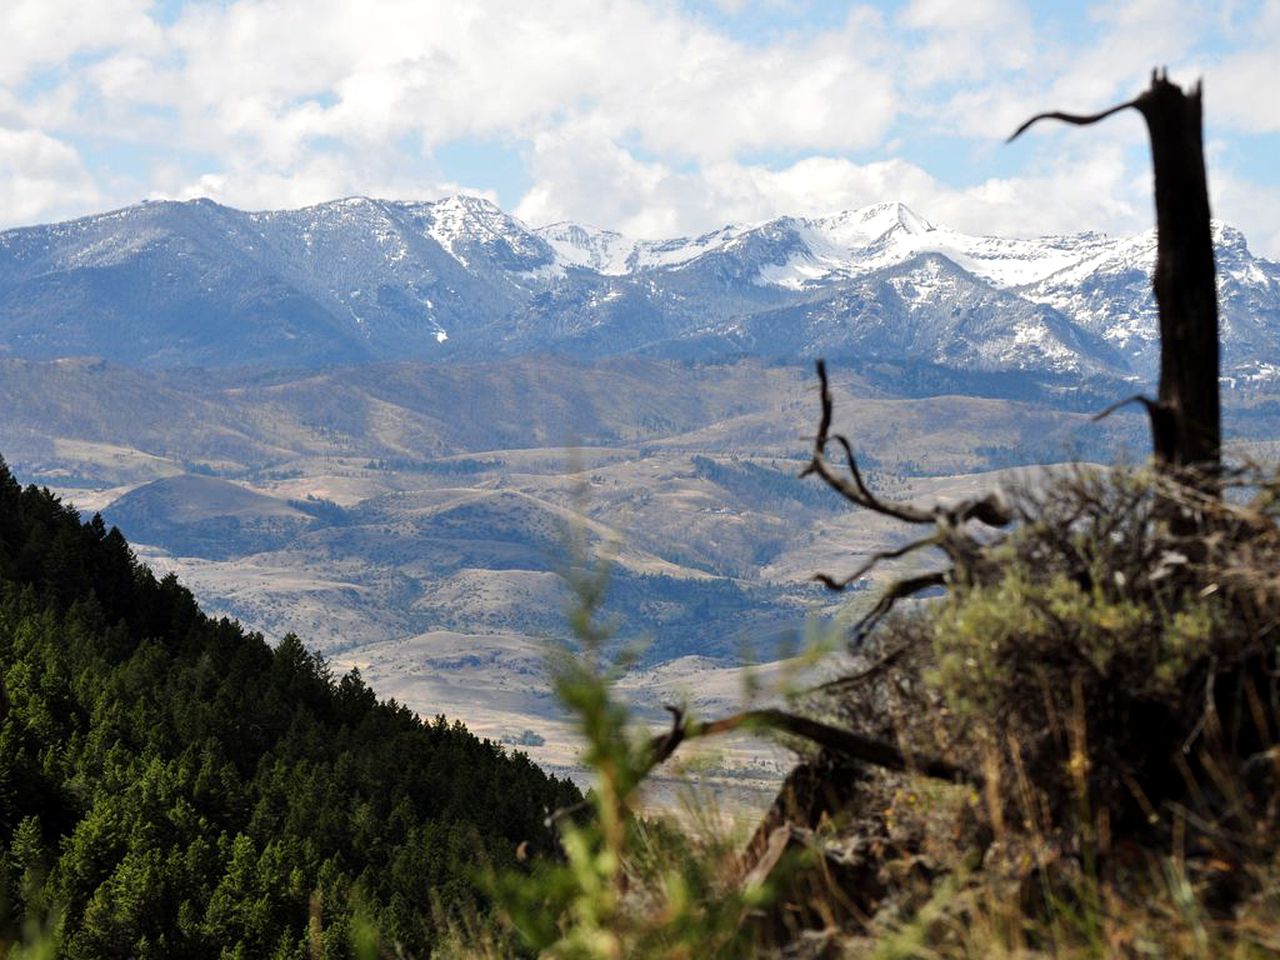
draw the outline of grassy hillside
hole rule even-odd
[[[60,474],[68,486],[93,486],[196,470],[239,478],[321,459],[362,457],[402,465],[484,451],[674,445],[686,450],[727,450],[753,456],[794,455],[796,440],[810,428],[811,381],[806,366],[770,366],[756,361],[708,365],[626,359],[587,364],[554,357],[529,357],[474,365],[387,364],[310,372],[208,371],[143,372],[92,360],[26,361],[0,358],[0,400],[9,414],[0,432],[8,460],[53,483]],[[1019,447],[1018,462],[1056,461],[1076,446],[1113,448],[1124,419],[1084,430],[1091,408],[1077,412],[1060,404],[960,396],[944,390],[918,397],[893,392],[861,374],[845,372],[835,384],[840,398],[857,398],[869,430],[867,451],[886,467],[913,462],[924,473],[962,472],[1008,464],[991,462],[974,448]],[[137,459],[130,474],[122,456],[128,451]]]
[[[621,543],[615,603],[632,631],[661,636],[654,658],[692,653],[735,658],[744,641],[766,649],[775,644],[778,600],[793,624],[816,599],[797,563],[832,517],[820,494],[794,480],[812,398],[807,370],[750,362],[703,366],[630,359],[589,364],[537,357],[477,365],[399,364],[292,374],[248,371],[144,373],[84,359],[43,364],[0,360],[0,396],[10,413],[0,430],[0,446],[24,473],[51,485],[82,509],[99,510],[167,569],[178,571],[208,605],[276,638],[293,629],[330,651],[438,630],[540,634],[562,628],[560,599],[547,576],[557,563],[566,519],[584,514],[597,543]],[[1143,429],[1136,417],[1091,427],[1083,414],[1006,400],[947,397],[918,399],[890,396],[857,374],[844,374],[836,390],[859,410],[860,446],[881,478],[973,472],[997,464],[1060,459],[1090,441],[1112,449]],[[726,614],[733,630],[708,638],[699,619],[709,609]]]

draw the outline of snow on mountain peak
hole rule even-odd
[[[1244,253],[1248,251],[1247,242],[1243,232],[1219,219],[1212,219],[1211,224],[1212,237],[1215,248],[1223,247],[1237,249]]]
[[[111,308],[134,324],[133,303],[195,290],[208,323],[225,327],[241,354],[211,346],[197,358],[261,358],[257,340],[234,341],[241,328],[259,336],[261,316],[285,317],[269,331],[280,357],[389,356],[478,352],[556,340],[589,351],[627,350],[642,342],[692,356],[704,349],[871,350],[887,356],[927,341],[933,362],[1023,369],[1149,371],[1156,355],[1156,323],[1149,282],[1156,246],[1154,231],[1114,238],[1095,233],[1027,238],[976,236],[932,224],[900,201],[815,217],[784,216],[668,240],[633,239],[613,231],[566,222],[531,229],[481,196],[455,196],[433,201],[402,202],[354,196],[297,210],[243,213],[208,201],[158,202],[66,223],[0,232],[0,288],[15,305],[51,289],[45,276],[75,276],[45,308],[73,333],[55,341],[39,310],[10,311],[8,348],[38,356],[75,352],[160,362],[187,349],[163,340],[167,313],[146,317],[160,351],[141,338],[109,335],[77,318],[103,316],[98,285],[81,282],[82,271],[108,269],[133,299]],[[1280,370],[1275,330],[1280,329],[1280,265],[1252,256],[1240,231],[1215,221],[1213,232],[1222,297],[1222,331],[1229,364],[1260,362]],[[131,354],[116,341],[141,344]]]
[[[462,215],[495,216],[508,217],[496,204],[484,197],[468,194],[453,194],[429,204],[435,210],[439,212],[455,212]]]
[[[638,242],[616,232],[567,222],[558,222],[533,231],[552,247],[559,261],[564,265],[588,269],[604,275],[617,276],[629,273]]]
[[[892,231],[900,229],[911,235],[916,235],[934,230],[934,226],[916,213],[904,203],[900,201],[890,201],[869,206],[840,215],[857,223],[864,235],[883,236]]]
[[[547,252],[539,243],[537,237],[522,223],[485,198],[472,195],[458,194],[421,206],[428,224],[426,233],[464,267],[470,267],[470,251],[477,246],[491,250],[501,250],[501,258],[505,260],[525,260],[541,263],[547,260]]]

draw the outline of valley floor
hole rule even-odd
[[[578,779],[576,741],[543,676],[543,645],[567,634],[564,565],[604,556],[612,567],[605,616],[644,653],[621,685],[644,723],[665,724],[664,703],[683,703],[708,718],[741,708],[745,663],[756,661],[764,689],[777,688],[786,660],[849,611],[863,608],[901,565],[886,564],[846,596],[835,597],[811,581],[816,571],[842,575],[904,536],[894,523],[850,510],[815,480],[799,481],[818,405],[809,368],[751,363],[698,366],[631,360],[583,364],[527,358],[466,369],[410,364],[298,374],[199,374],[191,381],[100,364],[0,362],[0,396],[14,399],[0,433],[0,448],[18,476],[48,486],[86,513],[101,510],[157,573],[175,572],[210,612],[233,617],[273,642],[294,632],[341,671],[357,666],[375,689],[430,717],[442,713]],[[1041,403],[956,396],[914,398],[889,394],[847,370],[835,378],[837,408],[875,487],[888,497],[957,497],[998,484],[1037,482],[1022,465],[1141,450],[1146,424],[1127,412],[1095,425],[1087,414]],[[760,805],[789,763],[782,751],[743,738],[700,760],[705,777],[736,803]],[[1249,440],[1268,439],[1265,420],[1242,418]],[[654,802],[673,803],[676,779],[668,779]]]

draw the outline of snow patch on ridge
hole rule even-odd
[[[534,232],[552,247],[559,261],[564,265],[590,270],[608,276],[619,276],[628,273],[631,268],[630,264],[638,243],[615,232],[564,222],[540,228]]]

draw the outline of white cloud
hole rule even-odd
[[[109,3],[92,0],[7,0],[0,7],[0,36],[6,37],[4,58],[0,58],[0,86],[19,83],[41,68],[65,69],[69,58],[87,51],[101,51],[121,46],[153,49],[159,40],[160,31],[148,17],[149,0],[115,0]]]
[[[1019,150],[1026,166],[1016,174],[967,183],[945,151],[989,151],[1023,119],[1044,108],[1094,110],[1141,90],[1151,64],[1168,63],[1183,81],[1206,70],[1213,130],[1280,131],[1269,75],[1280,56],[1280,0],[1247,5],[1236,15],[1210,3],[1182,3],[1173,17],[1165,0],[1118,0],[1089,9],[1086,40],[1050,31],[1024,0],[911,0],[890,14],[852,4],[835,25],[746,42],[675,0],[457,0],[238,0],[188,4],[170,27],[150,20],[148,0],[12,0],[0,6],[0,30],[23,39],[0,66],[0,128],[42,135],[50,161],[10,167],[9,179],[41,184],[8,209],[12,219],[150,195],[206,195],[245,207],[289,206],[352,193],[424,197],[460,188],[433,159],[433,151],[471,137],[506,145],[526,159],[531,182],[518,211],[532,222],[571,217],[654,237],[789,213],[812,214],[899,197],[942,223],[985,232],[1128,228],[1149,223],[1143,170],[1131,169],[1141,122],[1118,118],[1090,131],[1038,129]],[[127,171],[91,157],[99,143],[147,158]],[[735,0],[710,0],[739,22],[758,8]],[[1232,35],[1225,51],[1201,44],[1213,32]],[[68,143],[85,144],[88,171]],[[1280,196],[1274,185],[1253,185],[1268,197]],[[773,10],[793,0],[762,0]]]
[[[807,41],[752,48],[735,42],[670,7],[625,0],[606,4],[577,0],[530,5],[502,0],[470,4],[426,4],[396,0],[358,6],[339,0],[279,0],[270,4],[243,2],[198,8],[183,17],[168,34],[181,67],[157,63],[148,71],[134,62],[114,64],[93,79],[114,96],[150,101],[162,90],[186,117],[184,134],[202,149],[259,149],[270,162],[287,162],[306,150],[310,137],[374,144],[412,134],[433,145],[468,136],[529,136],[568,117],[588,117],[611,128],[614,137],[633,137],[653,150],[714,159],[746,150],[784,148],[848,149],[876,143],[894,114],[893,82],[865,56],[879,45],[879,18],[855,11],[841,30]]]
[[[379,154],[365,157],[326,155],[313,156],[285,170],[247,165],[205,172],[191,178],[182,169],[172,168],[158,172],[151,198],[190,199],[204,197],[245,209],[273,209],[302,207],[346,196],[361,195],[404,200],[431,199],[463,192],[481,195],[495,202],[497,198],[493,192],[440,178],[416,177],[399,172],[389,156]]]
[[[1237,227],[1243,231],[1253,252],[1273,260],[1280,261],[1280,195],[1273,189],[1268,189],[1230,172],[1222,172],[1215,175],[1211,173],[1210,197],[1214,215]]]
[[[922,39],[910,44],[907,56],[907,82],[915,87],[987,78],[995,71],[1024,69],[1035,64],[1039,50],[1031,16],[1024,3],[1013,0],[969,0],[961,4],[948,0],[913,0],[900,14],[899,24]]]
[[[1152,67],[1168,67],[1174,79],[1188,84],[1203,72],[1193,55],[1197,38],[1208,31],[1211,18],[1202,4],[1189,3],[1180,7],[1175,17],[1163,0],[1132,0],[1096,6],[1089,13],[1095,30],[1086,45],[1075,44],[1030,32],[1022,41],[1035,55],[1024,62],[1008,60],[1008,71],[994,69],[934,104],[927,100],[920,111],[939,127],[964,136],[1004,139],[1026,118],[1048,109],[1088,114],[1134,97],[1147,86]],[[968,55],[964,43],[952,38],[946,47],[956,59]],[[999,47],[999,36],[977,34],[984,47]],[[1099,128],[1090,135],[1110,137],[1110,128]]]
[[[1101,141],[1082,145],[1059,155],[1040,168],[1022,176],[994,178],[964,190],[950,191],[939,197],[939,219],[967,232],[1030,236],[1090,229],[1117,234],[1132,233],[1149,227],[1152,222],[1148,181],[1143,173],[1129,167],[1125,150],[1116,144]]]
[[[536,182],[517,207],[517,215],[536,225],[567,219],[607,225],[636,236],[659,238],[700,233],[733,222],[751,222],[783,215],[817,216],[887,200],[900,200],[940,224],[975,233],[1034,235],[1092,229],[1121,233],[1147,228],[1151,221],[1144,172],[1129,169],[1124,149],[1108,143],[1082,143],[1069,154],[1055,154],[1029,175],[989,180],[967,189],[948,186],[917,165],[898,158],[862,164],[840,157],[812,156],[780,169],[725,160],[685,172],[656,161],[643,162],[602,136],[580,128],[572,133],[539,138],[532,161]]]
[[[0,207],[8,224],[22,224],[89,209],[101,202],[101,197],[75,149],[69,145],[39,131],[0,128]]]
[[[1208,82],[1206,96],[1214,111],[1231,125],[1252,132],[1280,133],[1280,99],[1275,96],[1276,77],[1280,64],[1280,0],[1271,0],[1248,26],[1244,45],[1221,59]]]
[[[122,31],[120,43],[46,96],[43,115],[52,125],[98,136],[161,140],[187,152],[216,157],[218,166],[173,185],[149,184],[150,192],[214,190],[229,203],[251,204],[275,186],[279,205],[332,188],[374,193],[382,183],[422,180],[427,161],[413,152],[473,136],[525,141],[566,136],[580,124],[600,131],[614,144],[639,144],[652,155],[717,164],[749,151],[843,151],[873,146],[883,137],[897,110],[893,79],[874,62],[885,50],[882,21],[877,14],[854,8],[839,28],[804,40],[791,38],[771,45],[743,45],[670,5],[628,1],[563,0],[532,6],[507,0],[462,4],[389,0],[357,6],[341,0],[240,0],[222,5],[192,5],[168,31],[160,47],[139,30]],[[418,177],[368,176],[373,153],[420,171]],[[77,117],[69,114],[88,101],[94,106]]]

